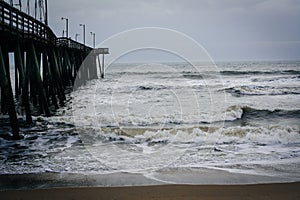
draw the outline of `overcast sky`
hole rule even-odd
[[[49,19],[51,27],[57,35],[61,35],[65,25],[61,18],[62,16],[70,18],[70,36],[74,39],[76,32],[81,34],[79,40],[82,41],[82,29],[78,23],[85,23],[87,27],[87,43],[92,45],[92,38],[89,31],[97,32],[97,43],[98,43],[117,33],[133,28],[148,27],[159,27],[173,29],[183,33],[191,37],[204,46],[214,60],[300,60],[300,0],[84,0],[48,0],[49,8]]]

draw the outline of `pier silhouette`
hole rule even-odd
[[[61,106],[63,106],[66,99],[65,90],[74,84],[75,79],[85,81],[98,78],[98,71],[103,79],[104,75],[104,54],[108,54],[108,48],[94,49],[85,45],[66,37],[57,37],[48,25],[48,21],[47,17],[42,21],[33,16],[28,13],[23,12],[20,5],[20,9],[16,8],[12,3],[8,3],[4,0],[0,0],[0,63],[1,113],[9,115],[12,131],[13,139],[20,139],[19,131],[20,132],[16,109],[16,101],[20,99],[21,104],[25,111],[26,119],[26,123],[32,124],[32,106],[39,108],[39,115],[51,116],[51,111],[50,107],[57,109]],[[14,81],[15,88],[12,87],[10,71],[12,66],[15,68]],[[13,62],[10,61],[10,55],[13,55]],[[47,16],[47,9],[43,13]],[[81,67],[83,61],[85,66]],[[102,54],[102,63],[100,62]]]

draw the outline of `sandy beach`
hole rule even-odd
[[[1,200],[17,200],[54,199],[63,200],[68,199],[72,200],[81,199],[104,199],[115,200],[122,199],[127,200],[168,199],[177,200],[186,199],[190,200],[197,199],[293,199],[300,199],[300,182],[289,180],[284,178],[235,173],[231,173],[219,170],[206,169],[186,169],[170,170],[157,172],[153,177],[157,176],[164,180],[176,181],[179,184],[173,184],[162,181],[152,179],[141,174],[127,173],[101,174],[74,174],[52,173],[29,174],[15,175],[0,175],[0,194]]]
[[[247,174],[231,173],[219,170],[206,169],[202,169],[176,169],[157,172],[153,174],[153,178],[160,177],[161,181],[152,179],[141,174],[127,173],[101,174],[74,174],[52,173],[29,174],[15,175],[0,175],[0,192],[1,200],[13,200],[18,199],[27,200],[54,199],[63,200],[68,199],[72,200],[81,199],[116,199],[130,200],[141,199],[145,200],[150,199],[168,199],[177,200],[186,199],[190,200],[197,199],[293,199],[300,199],[300,182],[282,178]],[[171,184],[174,180],[178,184]],[[169,180],[169,183],[161,180]]]
[[[20,199],[24,200],[45,199],[43,200],[52,199],[63,200],[70,199],[74,200],[81,199],[110,199],[139,200],[141,199],[146,200],[150,199],[181,200],[186,199],[190,200],[203,199],[262,199],[300,199],[300,182],[295,183],[271,184],[241,185],[174,185],[152,186],[119,187],[102,187],[80,188],[66,188],[52,189],[30,190],[8,191],[3,191],[0,193],[1,199],[10,200]]]

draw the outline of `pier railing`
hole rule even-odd
[[[4,1],[0,1],[0,31],[3,33],[7,32],[11,37],[12,35],[23,39],[31,39],[37,42],[50,45],[83,51],[89,52],[93,49],[87,46],[68,38],[57,38],[51,29],[45,24],[30,16],[14,7],[10,6],[9,4]]]
[[[39,42],[56,45],[56,37],[52,30],[46,25],[32,17],[11,6],[7,3],[3,1],[0,1],[0,30],[4,32],[11,32],[9,33],[17,36],[23,39],[32,39]]]
[[[62,38],[57,38],[56,43],[57,46],[62,47],[84,51],[88,51],[88,52],[92,50],[92,48],[86,46],[69,38],[65,37],[60,37]]]

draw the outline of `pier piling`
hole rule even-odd
[[[2,51],[2,47],[0,45],[0,75],[1,93],[3,90],[3,96],[2,96],[1,100],[2,102],[4,96],[6,98],[5,105],[6,107],[7,105],[7,109],[10,119],[10,121],[12,129],[13,137],[14,139],[18,139],[20,138],[19,133],[19,128],[18,121],[16,113],[13,95],[12,88],[9,80],[11,80],[7,78],[10,77],[9,72],[10,74],[9,69],[7,71],[7,67],[5,65],[4,57],[8,56],[8,52]]]

